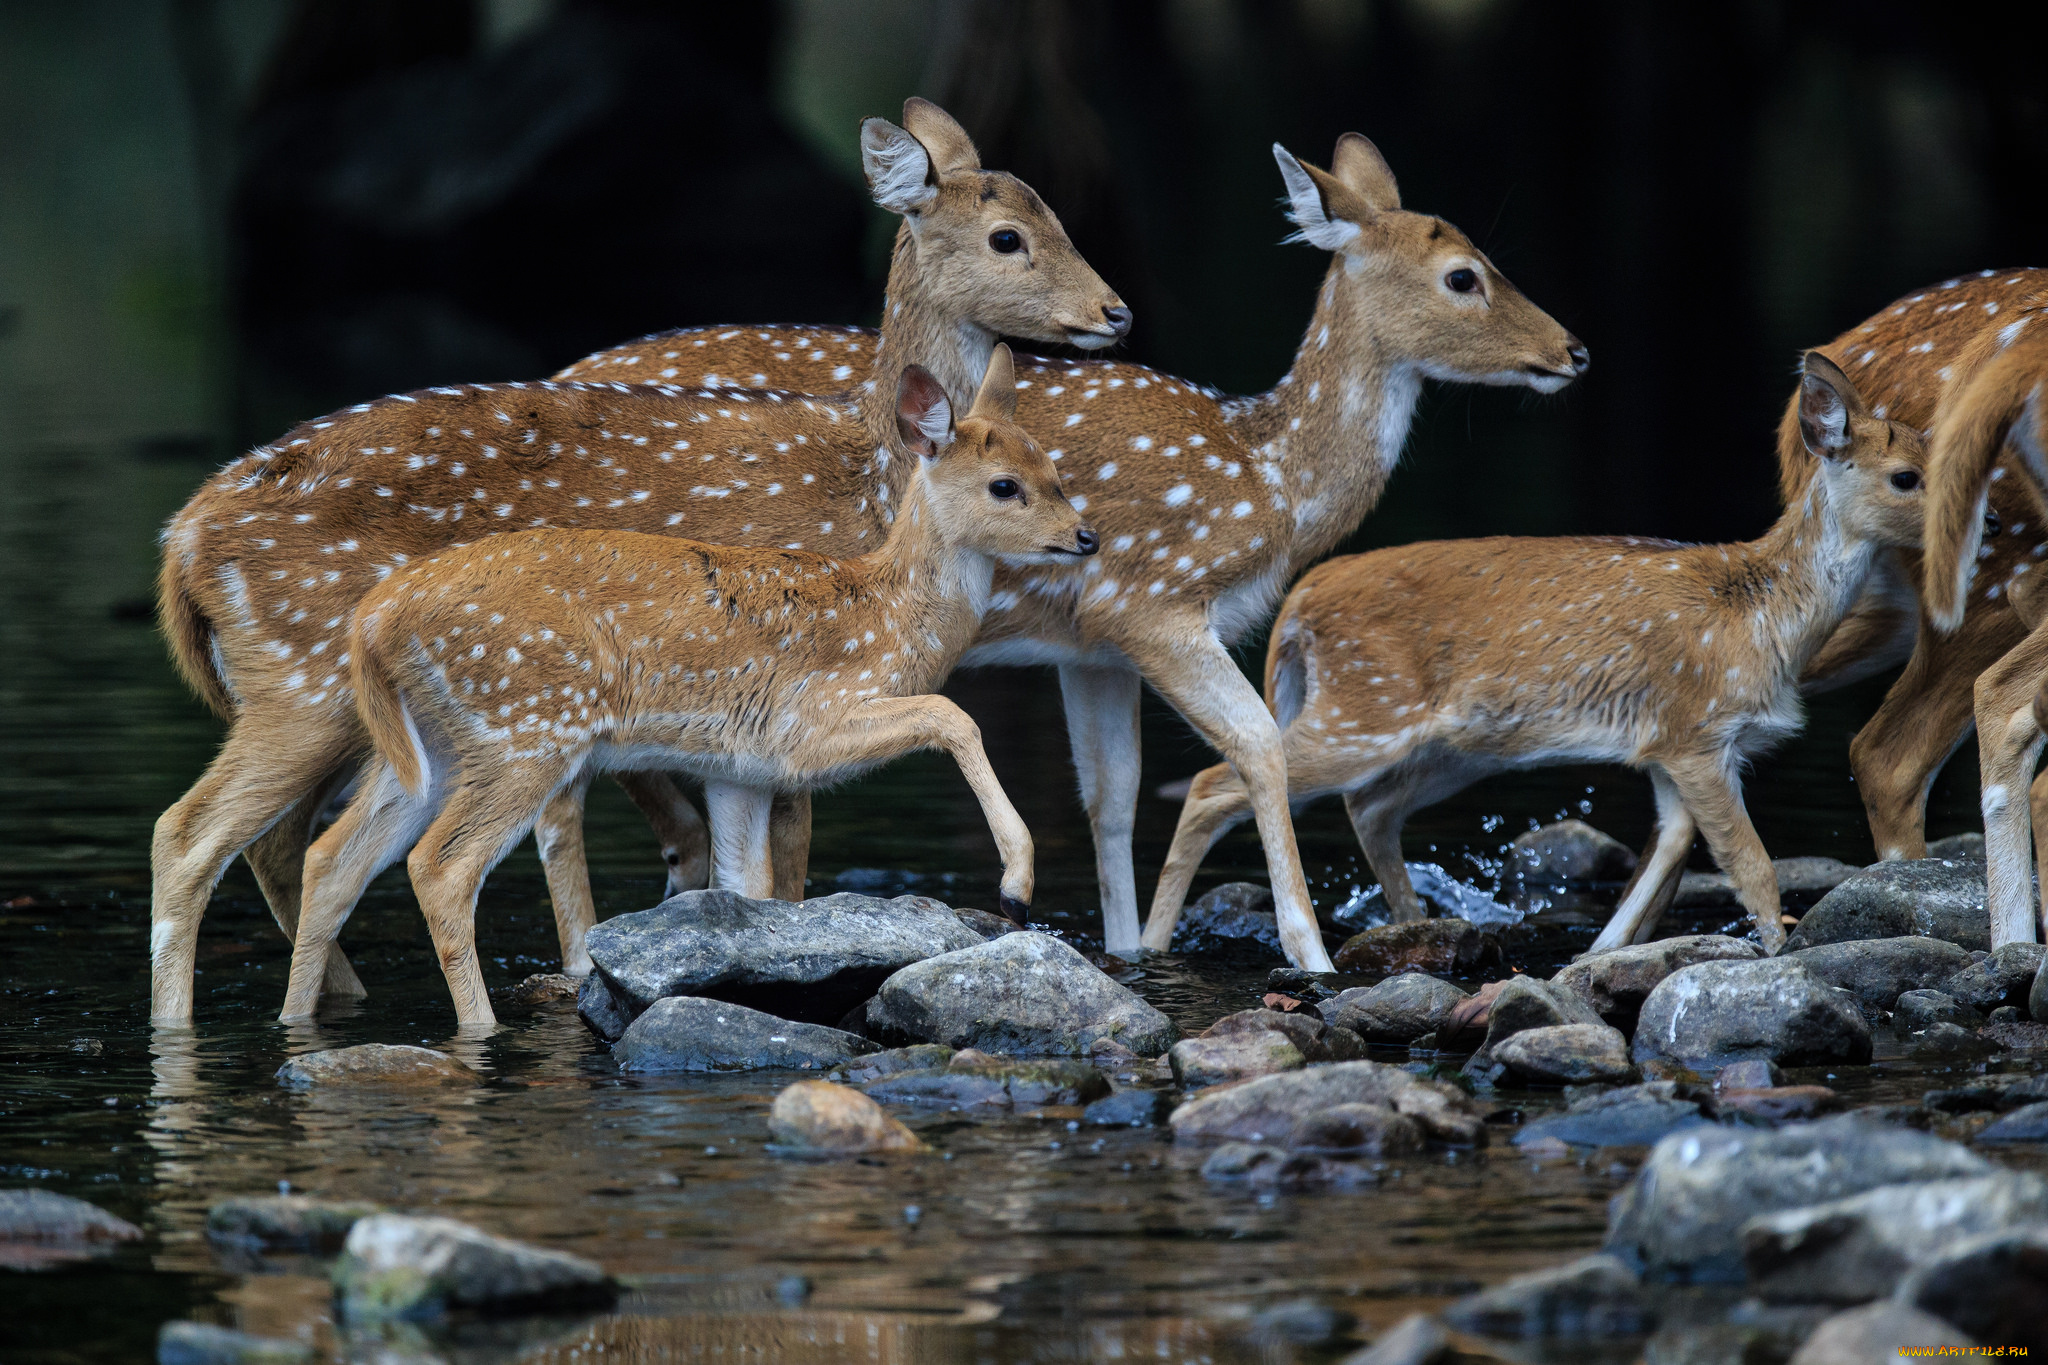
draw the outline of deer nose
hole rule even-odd
[[[1590,366],[1590,355],[1586,346],[1574,337],[1567,337],[1567,351],[1575,375],[1583,375]]]
[[[1084,527],[1076,531],[1075,542],[1080,553],[1085,556],[1095,554],[1099,548],[1099,538],[1093,530]]]
[[[1119,304],[1103,306],[1102,312],[1105,322],[1114,329],[1118,336],[1126,335],[1131,327],[1134,316],[1128,307]]]

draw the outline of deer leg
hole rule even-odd
[[[368,884],[380,871],[398,861],[419,836],[433,815],[433,797],[407,793],[387,766],[377,761],[342,814],[307,851],[304,861],[304,897],[295,940],[287,995],[279,1017],[286,1022],[312,1018],[318,1003],[328,951]]]
[[[812,816],[811,792],[807,791],[776,792],[771,805],[769,820],[769,848],[773,871],[773,894],[775,898],[791,902],[800,902],[805,899]]]
[[[587,775],[556,792],[543,807],[534,825],[534,837],[551,896],[564,975],[581,978],[593,969],[586,945],[587,934],[597,921],[584,844],[583,812],[589,784]],[[645,775],[620,775],[621,786],[626,785],[626,778]]]
[[[710,819],[712,886],[756,899],[770,897],[774,889],[769,847],[772,794],[765,789],[720,781],[706,781],[704,791]]]
[[[667,772],[637,771],[613,774],[615,780],[651,824],[661,842],[668,880],[667,894],[671,896],[689,890],[700,889],[709,884],[710,850],[704,819],[674,779]]]
[[[1669,762],[1664,766],[1690,816],[1707,841],[1716,862],[1735,884],[1739,900],[1752,915],[1766,954],[1776,955],[1787,937],[1781,921],[1782,909],[1774,867],[1746,812],[1738,784],[1726,758],[1717,754]]]
[[[1093,834],[1107,952],[1129,953],[1141,947],[1133,850],[1134,825],[1141,778],[1139,721],[1142,681],[1136,670],[1119,666],[1061,665],[1059,674],[1070,742],[1083,801]],[[1152,914],[1158,914],[1159,900],[1156,894]]]
[[[330,782],[329,787],[294,805],[288,813],[242,852],[279,926],[295,944],[296,940],[310,830],[335,783]],[[321,994],[338,999],[360,999],[368,993],[337,943],[330,943],[326,952]]]
[[[1170,949],[1173,934],[1191,884],[1205,855],[1226,832],[1252,814],[1248,798],[1234,771],[1226,764],[1217,764],[1193,777],[1141,936],[1142,948],[1162,952]]]
[[[1316,921],[1292,828],[1287,765],[1280,728],[1257,692],[1203,620],[1133,640],[1129,647],[1143,674],[1209,744],[1217,748],[1236,771],[1247,790],[1262,839],[1283,947],[1293,965],[1321,973],[1333,970]]]
[[[163,1025],[190,1022],[198,927],[213,888],[230,862],[297,805],[312,798],[332,771],[341,766],[350,748],[347,736],[300,732],[285,742],[245,717],[233,726],[225,743],[198,782],[155,823],[152,845],[152,901],[151,905],[152,1021]]]
[[[1635,943],[1647,942],[1676,895],[1685,860],[1693,842],[1695,827],[1676,784],[1662,770],[1652,767],[1650,773],[1657,810],[1657,824],[1652,843],[1643,856],[1611,919],[1589,948],[1591,954]]]
[[[1369,866],[1379,879],[1382,893],[1388,902],[1394,922],[1408,922],[1428,918],[1428,914],[1413,887],[1402,852],[1400,838],[1407,811],[1403,805],[1362,789],[1344,793],[1345,809]]]
[[[2035,936],[2031,802],[2023,806],[2017,798],[2021,784],[2031,785],[2043,744],[2043,732],[2034,715],[2034,701],[2048,668],[2048,630],[2035,633],[1976,679],[1974,688],[1978,729],[1991,936],[1994,948],[2012,942],[2032,942]]]

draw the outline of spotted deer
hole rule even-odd
[[[1021,910],[1032,898],[1032,840],[991,771],[973,721],[934,691],[974,637],[998,561],[1063,569],[1095,551],[1097,538],[1064,494],[1052,462],[1012,421],[1015,393],[1008,350],[997,345],[975,404],[955,429],[942,385],[920,366],[904,369],[897,409],[903,448],[919,457],[885,541],[851,559],[801,550],[731,548],[619,530],[544,529],[486,538],[412,565],[361,600],[349,629],[356,706],[376,751],[376,766],[339,820],[313,844],[284,1019],[310,1016],[318,1000],[326,951],[369,878],[410,849],[409,870],[463,1025],[495,1022],[473,944],[476,896],[485,877],[560,790],[587,784],[593,773],[655,764],[701,778],[712,815],[715,881],[754,897],[772,890],[767,816],[772,792],[831,784],[908,752],[937,746],[953,756],[980,800],[1003,857],[1002,901]]]
[[[189,1020],[196,929],[213,885],[234,855],[245,852],[281,925],[295,935],[303,856],[314,814],[354,775],[367,741],[355,716],[345,625],[357,601],[410,562],[492,534],[537,527],[629,530],[727,543],[857,554],[881,542],[908,484],[891,399],[860,390],[815,397],[791,392],[546,382],[442,387],[367,403],[302,426],[223,469],[168,525],[159,584],[161,615],[180,670],[232,728],[202,780],[158,821],[152,855],[152,1017],[168,1023]],[[884,329],[867,381],[891,396],[908,364],[923,364],[962,409],[974,397],[998,334],[1099,348],[1126,333],[1130,313],[1073,248],[1052,212],[1014,176],[983,169],[967,135],[934,105],[911,100],[903,128],[875,118],[862,124],[863,162],[878,203],[904,216],[892,262]],[[568,972],[588,971],[582,938],[594,917],[581,849],[580,790],[563,792],[536,826]],[[691,838],[695,815],[666,776],[625,772],[628,789],[674,846]],[[335,947],[327,958],[327,989],[359,995],[362,990]]]
[[[1980,549],[1987,503],[1995,504],[2001,483],[2029,496],[2028,521],[2048,517],[2048,290],[2002,312],[1999,328],[1985,331],[1963,350],[1934,422],[1924,582],[1929,615],[1940,631],[1969,630],[1970,612],[1990,593],[1999,593],[2030,633],[1974,680],[1974,709],[1978,735],[1992,946],[2037,940],[2035,872],[2048,858],[2048,779],[2034,776],[2048,730],[2048,629],[2039,574],[2029,578],[2025,561],[1999,575],[1996,557]],[[2031,800],[2022,806],[2017,793],[2031,783]]]
[[[1149,683],[1246,777],[1268,858],[1286,953],[1298,965],[1328,969],[1288,819],[1279,731],[1226,649],[1265,618],[1291,578],[1350,534],[1376,503],[1402,449],[1424,378],[1559,390],[1586,369],[1585,347],[1514,288],[1464,235],[1443,219],[1403,209],[1394,175],[1371,142],[1354,132],[1339,139],[1329,172],[1275,148],[1298,238],[1334,255],[1291,370],[1267,393],[1235,398],[1144,367],[1109,361],[1020,360],[1018,421],[1051,447],[1067,490],[1098,526],[1105,549],[1081,574],[999,571],[992,606],[968,663],[1057,664],[1082,798],[1093,827],[1107,947],[1116,953],[1137,949],[1140,929],[1130,842],[1139,787],[1139,679]],[[754,332],[726,360],[712,338],[675,333],[595,356],[570,372],[622,373],[677,364],[679,377],[772,363],[818,331]]]
[[[1775,952],[1784,939],[1773,867],[1745,812],[1738,776],[1745,762],[1800,727],[1799,674],[1853,604],[1883,549],[1919,543],[1925,446],[1911,426],[1875,417],[1832,361],[1808,352],[1801,387],[1801,436],[1820,468],[1765,537],[1744,544],[1693,546],[1630,538],[1485,539],[1418,544],[1336,559],[1305,575],[1280,610],[1266,660],[1266,700],[1284,731],[1289,798],[1298,803],[1341,793],[1359,841],[1398,919],[1424,917],[1401,856],[1400,831],[1409,814],[1498,772],[1568,763],[1613,762],[1647,771],[1656,796],[1659,836],[1645,868],[1593,946],[1597,950],[1648,940],[1661,887],[1679,877],[1697,825],[1752,916],[1765,948]],[[1164,950],[1202,856],[1246,814],[1247,796],[1238,776],[1220,764],[1193,779],[1145,932],[1146,947]]]

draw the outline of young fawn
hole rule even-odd
[[[449,387],[383,399],[307,424],[225,468],[168,525],[159,584],[162,619],[181,671],[232,725],[227,741],[200,781],[158,821],[152,853],[152,1017],[164,1023],[190,1019],[196,929],[213,885],[232,857],[245,852],[281,925],[295,935],[306,837],[317,813],[354,775],[367,742],[356,719],[344,626],[359,599],[409,562],[496,533],[543,526],[631,530],[714,541],[856,554],[881,542],[907,486],[892,398],[909,363],[924,365],[961,409],[974,397],[997,334],[1107,346],[1129,327],[1129,312],[1079,256],[1050,211],[1025,184],[979,167],[971,141],[936,107],[912,100],[904,129],[875,118],[862,125],[863,161],[879,203],[906,216],[889,282],[885,344],[869,379],[887,387],[868,397],[549,383]],[[568,972],[588,971],[582,936],[594,919],[581,850],[580,790],[564,790],[537,825]],[[695,814],[664,775],[646,770],[621,774],[633,798],[657,820],[672,848],[688,840]],[[337,947],[328,957],[328,990],[363,993]]]
[[[1399,836],[1407,815],[1496,772],[1574,762],[1615,762],[1647,770],[1655,791],[1660,832],[1651,859],[1594,945],[1595,951],[1648,939],[1660,887],[1679,875],[1697,823],[1772,952],[1784,942],[1773,867],[1744,810],[1738,776],[1744,761],[1799,728],[1798,675],[1854,601],[1881,549],[1920,541],[1924,447],[1912,427],[1874,417],[1842,372],[1818,352],[1807,353],[1801,389],[1801,436],[1821,465],[1796,502],[1762,540],[1726,546],[1690,546],[1628,538],[1491,539],[1429,543],[1340,558],[1311,571],[1289,595],[1273,632],[1266,665],[1266,700],[1284,728],[1289,796],[1295,803],[1341,792],[1362,848],[1399,918],[1424,916],[1404,868]],[[1207,849],[1246,813],[1243,783],[1220,764],[1195,777],[1170,850],[1144,943],[1165,950],[1187,890]]]
[[[1512,286],[1458,229],[1439,218],[1403,209],[1393,173],[1367,138],[1344,134],[1327,173],[1274,147],[1300,238],[1334,256],[1291,370],[1269,392],[1234,399],[1144,367],[1102,361],[1024,361],[1018,420],[1052,446],[1067,488],[1101,531],[1105,550],[1081,575],[1000,572],[989,615],[967,663],[1057,664],[1081,793],[1093,827],[1108,949],[1134,951],[1140,937],[1131,841],[1140,778],[1138,721],[1141,680],[1150,684],[1245,777],[1264,842],[1288,958],[1304,967],[1328,968],[1291,834],[1280,733],[1226,648],[1267,616],[1289,579],[1352,532],[1376,502],[1400,454],[1424,378],[1559,390],[1587,367],[1582,345]],[[611,374],[677,363],[690,376],[711,346],[682,345],[675,334],[620,349],[583,364]],[[735,339],[751,364],[767,365],[759,332]],[[769,333],[780,354],[794,354],[795,334]]]
[[[832,784],[910,751],[936,746],[950,752],[980,800],[1002,854],[1004,903],[1022,908],[1032,897],[1031,838],[989,769],[974,723],[951,702],[932,694],[972,638],[987,604],[996,561],[1066,566],[1094,552],[1097,539],[1064,495],[1051,461],[1011,420],[1015,395],[1007,350],[998,346],[974,406],[954,432],[944,389],[920,367],[905,370],[898,409],[904,447],[922,458],[886,541],[869,554],[846,560],[806,551],[729,548],[621,531],[540,530],[489,538],[397,574],[357,606],[349,640],[358,709],[376,750],[375,766],[340,819],[313,844],[284,1019],[309,1016],[317,1003],[326,950],[369,879],[410,847],[409,871],[464,1025],[493,1022],[474,947],[474,902],[483,879],[561,789],[585,785],[596,772],[653,763],[700,777],[712,812],[716,881],[759,897],[771,891],[766,817],[772,791]]]
[[[1987,499],[1996,504],[2001,486],[2029,497],[2028,522],[2048,517],[2048,291],[2006,312],[1999,330],[1982,335],[1957,361],[1954,380],[1935,417],[1926,534],[1925,591],[1930,617],[1941,631],[1969,630],[1971,615],[1990,594],[2005,601],[2031,632],[1974,680],[1974,710],[1978,732],[1992,945],[2036,941],[2036,860],[2048,872],[2048,778],[2033,778],[2048,730],[2048,628],[2039,579],[2024,562],[2002,573],[1995,555],[1979,545]],[[2031,799],[2023,806],[2017,794],[2031,782]]]

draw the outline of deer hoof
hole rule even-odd
[[[1028,923],[1029,902],[1015,897],[1006,892],[999,892],[999,908],[1002,914],[1015,923],[1023,925]]]

